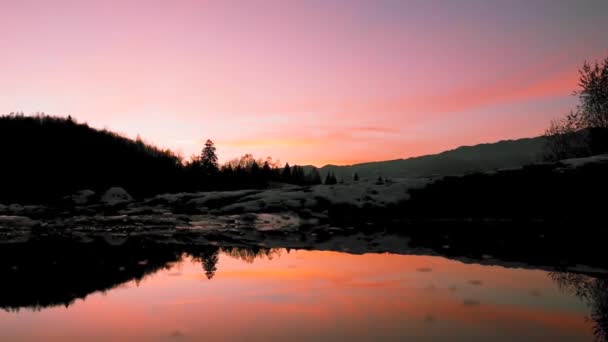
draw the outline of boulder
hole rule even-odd
[[[108,205],[113,205],[131,202],[133,199],[131,195],[127,191],[122,188],[118,187],[112,187],[105,192],[101,198],[101,202]]]
[[[96,194],[94,191],[90,190],[86,189],[88,190],[81,190],[72,195],[70,199],[76,204],[81,205],[83,205],[89,203],[94,195]]]

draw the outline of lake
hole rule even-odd
[[[439,257],[389,254],[370,254],[356,255],[338,252],[276,249],[218,248],[199,253],[184,253],[162,260],[145,259],[131,260],[123,266],[109,260],[88,266],[85,262],[60,267],[61,261],[42,257],[36,262],[5,261],[2,265],[4,275],[17,274],[3,278],[0,305],[0,341],[58,341],[77,340],[100,341],[149,340],[179,341],[196,340],[365,340],[560,341],[587,341],[603,337],[607,309],[606,281],[586,275],[550,272],[543,270],[471,263]]]

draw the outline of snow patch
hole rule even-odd
[[[394,204],[409,199],[408,189],[419,188],[428,184],[431,179],[417,179],[396,179],[390,182],[379,184],[372,180],[363,180],[355,183],[331,185],[320,185],[309,187],[290,187],[261,190],[230,191],[222,192],[201,193],[194,197],[189,197],[188,204],[200,208],[210,207],[212,202],[216,200],[213,213],[219,214],[273,212],[284,211],[294,211],[299,212],[305,209],[317,209],[321,205],[331,205],[344,204],[356,207],[373,206],[384,206]]]
[[[197,206],[198,207],[205,207],[209,206],[214,202],[218,202],[236,200],[245,196],[258,192],[258,190],[240,190],[238,191],[225,191],[215,192],[199,193],[199,196],[190,200],[188,204]]]
[[[608,154],[603,154],[605,155],[598,155],[589,157],[581,158],[576,158],[561,160],[560,163],[565,165],[570,168],[577,168],[588,164],[608,162]]]

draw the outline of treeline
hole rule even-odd
[[[19,202],[28,203],[54,201],[79,190],[90,189],[99,193],[113,186],[122,187],[135,196],[143,197],[161,193],[265,187],[274,182],[308,185],[321,184],[321,178],[317,168],[306,172],[302,167],[288,165],[281,167],[271,160],[256,160],[250,154],[218,166],[214,145],[210,140],[199,156],[187,162],[169,150],[159,149],[139,139],[132,140],[106,130],[98,130],[90,127],[85,123],[79,123],[70,117],[62,118],[44,115],[26,116],[21,113],[12,113],[0,117],[0,202]]]
[[[106,130],[96,130],[87,125],[75,122],[71,117],[65,118],[50,117],[42,114],[32,117],[19,114],[0,116],[0,201],[7,202],[13,201],[24,202],[53,200],[83,189],[102,191],[112,186],[120,186],[135,194],[147,195],[156,192],[170,191],[181,187],[180,178],[183,168],[180,158],[169,151],[156,148],[141,141],[128,139]]]
[[[249,187],[264,187],[274,183],[285,183],[299,185],[315,185],[322,184],[320,172],[317,168],[313,167],[306,170],[302,167],[297,165],[291,166],[287,163],[281,168],[278,162],[269,157],[264,160],[255,158],[250,154],[227,161],[222,166],[218,164],[214,145],[211,140],[207,140],[200,156],[191,158],[184,166],[189,179],[189,183],[193,185],[201,185],[211,182],[225,189],[235,189]]]

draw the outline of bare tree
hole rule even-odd
[[[607,151],[606,136],[608,132],[608,57],[602,61],[591,64],[586,61],[579,71],[579,89],[573,93],[579,98],[579,104],[576,109],[564,117],[551,122],[550,127],[544,132],[547,141],[544,158],[551,161],[560,159],[585,156],[596,153],[603,153]]]

